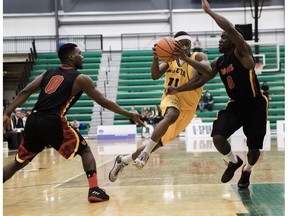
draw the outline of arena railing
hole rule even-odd
[[[146,50],[151,49],[156,41],[161,38],[166,36],[170,36],[170,33],[137,33],[133,34],[121,34],[121,50]],[[211,31],[209,32],[188,32],[192,38],[192,41],[197,35],[201,43],[201,47],[204,49],[218,47],[218,44],[222,31]],[[259,42],[272,42],[282,44],[284,44],[285,38],[285,33],[284,29],[274,29],[272,30],[259,30]]]
[[[54,36],[32,36],[10,37],[3,37],[3,54],[16,54],[27,53],[29,50],[31,45],[31,41],[35,40],[35,45],[37,48],[38,53],[43,53],[56,52],[57,48],[60,44],[65,43],[71,42],[72,43],[76,43],[82,51],[96,51],[103,50],[103,35],[61,35],[57,41],[57,38]],[[58,40],[59,43],[57,45]]]

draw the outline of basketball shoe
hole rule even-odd
[[[122,172],[123,168],[129,164],[127,164],[122,161],[122,157],[125,155],[118,155],[115,160],[114,162],[114,166],[113,167],[109,173],[109,179],[111,182],[115,182],[117,180],[119,172]]]
[[[149,158],[149,157],[148,153],[142,151],[138,157],[136,158],[132,164],[133,165],[139,169],[142,169],[145,165],[147,162]]]
[[[221,181],[222,183],[226,183],[230,181],[233,177],[235,172],[243,163],[242,159],[237,155],[236,154],[237,159],[237,163],[235,163],[229,162],[229,163],[225,161],[227,166],[228,166],[226,170],[224,172],[222,176]]]
[[[248,171],[244,171],[245,164],[242,169],[242,173],[240,178],[238,182],[238,187],[241,189],[247,188],[250,184],[250,180],[251,170],[250,172]]]
[[[95,188],[90,188],[88,194],[88,200],[90,203],[97,202],[101,202],[109,200],[110,196],[106,194],[105,190],[98,187],[93,187]]]

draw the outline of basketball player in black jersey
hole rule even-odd
[[[77,69],[82,69],[83,57],[79,48],[74,44],[68,43],[61,46],[58,51],[58,56],[61,61],[62,66],[44,72],[22,90],[17,96],[6,110],[3,117],[3,128],[6,128],[10,123],[10,116],[13,110],[18,107],[27,100],[29,96],[39,90],[40,92],[38,99],[32,113],[28,118],[24,130],[24,136],[15,159],[3,167],[3,182],[7,181],[19,170],[28,165],[30,161],[48,145],[52,146],[56,150],[66,159],[71,159],[77,155],[81,157],[84,170],[87,176],[89,186],[88,199],[89,202],[99,202],[109,200],[109,197],[104,190],[98,187],[97,173],[96,168],[96,162],[90,148],[85,140],[78,131],[69,124],[65,115],[69,109],[80,97],[83,91],[93,100],[105,108],[119,114],[127,116],[127,118],[131,118],[140,125],[144,127],[144,123],[140,119],[140,114],[126,111],[113,102],[104,97],[95,87],[91,78],[78,72]]]
[[[242,126],[244,133],[247,138],[248,151],[246,164],[242,168],[242,174],[238,184],[238,188],[247,188],[250,183],[250,179],[251,170],[258,160],[260,155],[260,150],[263,146],[263,142],[266,131],[268,101],[262,94],[258,80],[254,70],[255,63],[251,48],[238,31],[230,21],[211,10],[209,3],[205,0],[202,0],[202,9],[215,20],[219,27],[224,30],[219,41],[219,52],[224,54],[211,63],[212,71],[211,77],[214,77],[218,72],[225,87],[227,93],[230,98],[229,102],[224,110],[219,111],[217,118],[213,124],[212,134],[214,145],[221,154],[225,156],[228,161],[228,166],[220,180],[224,183],[229,182],[233,177],[235,172],[243,163],[242,159],[231,151],[231,147],[227,139],[237,130]]]

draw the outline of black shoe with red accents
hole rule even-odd
[[[228,167],[227,168],[223,174],[221,180],[222,183],[226,183],[230,181],[233,177],[235,172],[243,163],[242,159],[237,155],[236,154],[237,159],[237,163],[233,163],[231,162],[227,163],[226,161],[226,163]]]
[[[90,188],[89,191],[88,196],[88,200],[90,203],[97,202],[101,202],[109,200],[110,196],[106,194],[105,190],[98,187],[93,187],[95,188]]]
[[[245,164],[242,169],[242,173],[240,178],[238,182],[238,186],[240,189],[244,189],[249,187],[250,183],[250,179],[251,171],[250,172],[248,171],[244,171]]]

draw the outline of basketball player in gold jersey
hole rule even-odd
[[[119,172],[123,170],[124,167],[133,161],[133,165],[140,169],[144,167],[151,153],[160,147],[170,142],[186,128],[191,121],[195,114],[197,106],[201,96],[203,87],[202,87],[210,78],[203,74],[208,74],[211,70],[210,64],[205,54],[201,52],[197,52],[191,53],[191,39],[187,32],[180,31],[174,35],[176,42],[175,61],[168,63],[161,63],[159,66],[159,60],[155,53],[155,45],[153,49],[154,53],[154,57],[151,69],[152,80],[159,79],[164,74],[166,74],[164,86],[166,88],[161,100],[161,109],[164,116],[163,120],[156,126],[146,146],[139,147],[133,154],[127,155],[118,155],[115,160],[114,165],[109,174],[109,178],[113,183],[117,179]],[[175,91],[176,87],[181,88],[182,85],[193,85],[195,90],[176,93],[172,95],[168,95],[168,92]]]

